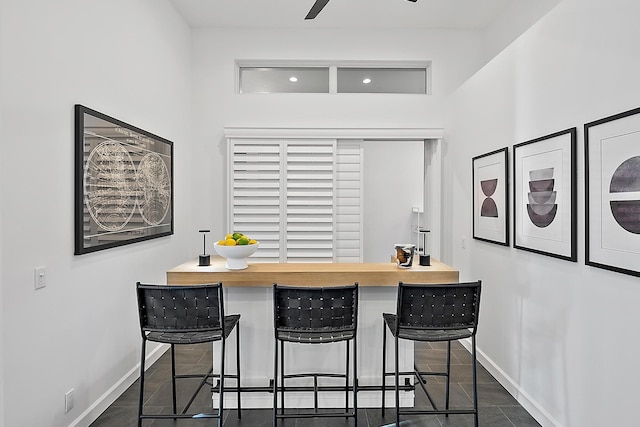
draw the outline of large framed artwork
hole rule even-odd
[[[514,208],[514,247],[520,249],[571,261],[577,261],[577,223],[576,127],[514,145],[513,150],[513,162],[514,184],[513,188]]]
[[[640,276],[640,107],[632,110],[601,119],[584,125],[585,141],[585,187],[586,237],[585,264],[635,276]]]
[[[78,255],[173,234],[173,143],[165,139],[81,105],[75,105],[75,254]]]
[[[473,238],[484,241],[507,246],[509,242],[508,167],[508,148],[507,147],[472,158],[473,192]]]

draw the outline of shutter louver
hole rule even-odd
[[[334,161],[335,141],[286,141],[286,214],[285,258],[287,262],[332,262],[334,254],[333,240],[334,224]]]
[[[361,185],[362,141],[346,141],[340,140],[337,144],[336,169],[336,190],[335,199],[336,209],[335,256],[336,262],[362,262],[362,208]]]
[[[280,170],[281,166],[280,143],[276,141],[266,144],[261,141],[235,141],[232,145],[233,154],[232,161],[232,207],[230,215],[233,231],[238,231],[244,233],[260,242],[260,248],[253,256],[262,262],[269,261],[277,262],[281,259],[279,254],[280,238]]]

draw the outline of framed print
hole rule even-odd
[[[473,168],[472,172],[473,178],[473,238],[489,242],[509,246],[508,181],[508,148],[507,147],[472,158]]]
[[[585,189],[586,235],[585,262],[589,265],[635,276],[640,276],[640,108],[584,124],[585,144]]]
[[[571,261],[577,261],[577,235],[576,222],[577,218],[576,137],[576,127],[518,144],[513,146],[513,162],[514,184],[513,188],[514,206],[514,247],[520,249]]]
[[[75,105],[75,254],[78,255],[173,234],[173,143],[165,139],[81,105]]]

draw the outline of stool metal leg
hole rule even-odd
[[[396,422],[396,426],[400,425],[399,417],[400,418],[399,388],[399,361],[398,338],[396,334],[395,339],[395,396]]]
[[[285,377],[284,370],[285,362],[284,364],[285,354],[284,345],[284,341],[280,341],[280,361],[281,367],[280,365],[281,387],[281,414],[284,414],[285,400],[285,395],[284,390],[285,386],[284,377]]]
[[[272,415],[273,419],[272,421],[273,427],[277,427],[277,411],[278,405],[277,400],[278,374],[278,342],[277,339],[274,343],[274,365],[273,388],[273,413]]]
[[[476,351],[476,343],[475,334],[472,337],[472,371],[473,377],[474,399],[474,427],[478,427],[478,388],[477,384]]]
[[[313,375],[314,389],[314,413],[318,413],[319,408],[319,404],[318,385],[318,377],[317,375]]]
[[[140,373],[140,389],[139,398],[138,421],[138,427],[142,427],[142,419],[144,399],[143,397],[144,391],[144,384],[145,366],[146,344],[146,339],[143,339],[142,342],[141,354]]]
[[[382,397],[381,401],[382,417],[385,413],[385,397],[386,363],[386,323],[383,319],[383,332],[382,355]]]
[[[445,398],[446,400],[445,405],[445,409],[449,411],[450,391],[450,376],[451,354],[451,341],[447,341],[447,350],[446,373],[447,371],[446,378],[446,389]],[[447,418],[449,414],[446,414]]]
[[[175,359],[175,349],[173,344],[171,344],[171,363],[172,385],[172,401],[173,413],[175,414],[177,413],[176,394],[176,382]]]
[[[226,340],[223,335],[221,342],[220,380],[219,391],[219,399],[218,422],[218,427],[222,427],[223,416],[224,406],[224,387],[225,365],[225,358]]]
[[[236,325],[236,361],[237,383],[237,410],[238,414],[237,416],[239,420],[241,417],[241,392],[240,387],[241,389],[240,372],[240,335],[239,328],[240,330],[239,319]]]
[[[357,361],[357,339],[354,335],[353,344],[353,350],[354,370],[353,389],[354,397],[353,395],[354,405],[354,425],[357,427],[358,425],[358,419],[357,415],[358,411],[357,397],[358,389]],[[348,346],[348,341],[347,344]]]
[[[349,365],[349,341],[345,341],[346,349],[346,355],[345,378],[345,413],[348,413],[349,403],[349,370],[350,372]]]

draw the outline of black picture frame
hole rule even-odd
[[[577,129],[574,127],[513,145],[513,210],[514,248],[575,262],[577,261],[577,174],[576,139]]]
[[[587,265],[633,276],[640,277],[640,107],[584,124],[585,164],[585,261]]]
[[[509,197],[508,146],[488,153],[477,156],[472,158],[473,230],[473,238],[479,240],[509,247]]]
[[[75,207],[75,256],[170,235],[174,233],[173,194],[173,142],[82,105],[75,105]]]

